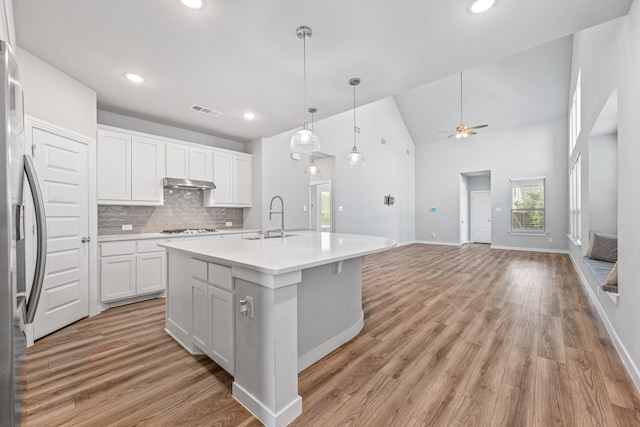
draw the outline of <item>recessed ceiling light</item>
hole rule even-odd
[[[205,6],[205,0],[179,0],[182,4],[190,8],[195,9],[203,9]]]
[[[125,78],[127,78],[129,81],[137,83],[141,83],[145,81],[145,79],[141,76],[137,74],[128,72],[123,74]]]
[[[468,7],[468,11],[473,14],[477,14],[482,13],[488,10],[496,4],[498,0],[472,0]]]
[[[248,120],[253,120],[255,118],[255,114],[250,112],[246,112],[248,113],[244,113],[244,118]]]

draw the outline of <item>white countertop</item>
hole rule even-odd
[[[323,233],[304,231],[290,233],[290,237],[254,240],[242,239],[200,239],[191,241],[164,243],[158,245],[170,251],[177,251],[214,262],[218,262],[225,265],[238,266],[275,275],[300,270],[382,251],[396,246],[396,242],[390,239],[376,236],[335,233]]]
[[[167,238],[202,237],[228,234],[249,233],[257,233],[261,230],[249,229],[222,229],[214,232],[187,234],[174,234],[157,232],[157,233],[128,234],[108,235],[98,235],[98,242],[109,242],[116,241],[137,240]]]

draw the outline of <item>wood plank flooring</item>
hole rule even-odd
[[[581,286],[567,255],[493,250],[486,245],[455,247],[411,245],[367,257],[363,270],[364,331],[352,340],[299,375],[299,392],[303,399],[303,413],[292,426],[600,426],[623,427],[640,425],[640,397]],[[164,300],[158,299],[107,310],[94,318],[86,319],[42,339],[30,348],[25,369],[25,426],[260,426],[259,422],[231,397],[232,378],[206,357],[192,357],[164,332]]]

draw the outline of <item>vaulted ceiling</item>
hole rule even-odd
[[[480,16],[467,13],[468,0],[326,1],[298,0],[209,0],[202,11],[189,10],[176,0],[14,0],[18,45],[97,91],[99,108],[240,141],[277,134],[299,126],[303,118],[302,42],[294,32],[299,25],[309,25],[314,34],[307,42],[307,106],[318,107],[317,120],[352,108],[352,90],[347,81],[355,75],[363,80],[357,91],[360,105],[393,95],[416,142],[429,141],[434,131],[450,129],[459,123],[459,72],[464,69],[465,123],[470,125],[488,122],[494,127],[520,125],[523,120],[538,121],[567,109],[571,39],[549,43],[583,29],[627,14],[632,0],[539,0],[535,1],[499,0],[494,8]],[[189,109],[195,103],[224,113],[216,118]],[[140,73],[148,80],[135,86],[121,76],[126,72]],[[555,96],[559,98],[546,108],[538,102]],[[249,110],[257,115],[253,121],[244,120],[243,114]]]

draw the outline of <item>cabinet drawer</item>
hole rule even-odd
[[[164,248],[158,246],[158,243],[166,243],[168,240],[143,240],[137,242],[137,253],[157,252],[164,251]]]
[[[217,264],[209,263],[208,266],[208,282],[217,286],[223,289],[231,291],[233,290],[233,285],[231,269],[230,267],[222,266]]]
[[[199,279],[203,281],[207,281],[207,263],[203,261],[191,258],[189,261],[189,267],[191,276]]]
[[[125,242],[102,243],[101,246],[100,251],[101,256],[110,256],[119,255],[136,254],[136,241],[123,241]]]

